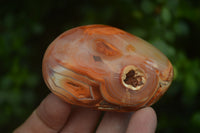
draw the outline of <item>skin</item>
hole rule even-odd
[[[151,107],[147,107],[139,110],[133,113],[105,112],[102,118],[102,111],[93,110],[86,108],[79,107],[75,107],[63,101],[59,98],[53,94],[49,94],[33,112],[27,120],[13,132],[16,133],[59,133],[92,133],[96,131],[96,133],[154,133],[156,129],[157,123],[157,119],[155,111]]]

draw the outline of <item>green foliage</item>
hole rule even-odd
[[[42,57],[48,44],[57,36],[64,31],[70,28],[82,25],[98,23],[110,25],[123,29],[148,41],[162,51],[171,61],[174,67],[174,81],[166,94],[154,107],[158,116],[158,125],[157,132],[167,133],[170,132],[194,132],[200,130],[200,101],[198,100],[200,97],[200,57],[198,44],[200,35],[200,2],[196,0],[186,1],[188,0],[173,0],[169,1],[165,0],[143,0],[139,1],[127,0],[99,0],[93,1],[87,0],[55,1],[23,0],[21,1],[0,1],[0,62],[1,60],[0,71],[0,129],[6,132],[10,132],[25,120],[48,92],[42,79],[41,71]]]

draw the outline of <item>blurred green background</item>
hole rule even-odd
[[[158,122],[157,133],[195,132],[200,130],[200,52],[200,1],[198,0],[107,0],[25,0],[17,1],[1,0],[0,3],[0,131],[6,132],[10,132],[24,121],[38,105],[41,101],[49,92],[42,78],[41,72],[42,58],[47,47],[58,35],[68,29],[82,25],[91,24],[104,24],[114,26],[120,28],[138,36],[150,42],[168,56],[174,67],[175,74],[174,81],[167,92],[160,101],[153,106],[157,113],[158,117]]]

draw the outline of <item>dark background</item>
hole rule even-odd
[[[174,67],[175,76],[172,84],[166,94],[162,97],[160,101],[153,106],[157,113],[158,117],[158,122],[157,133],[195,132],[200,130],[200,59],[200,42],[200,0],[107,0],[54,0],[20,0],[16,1],[2,0],[0,2],[0,131],[6,132],[10,132],[21,124],[39,104],[44,97],[50,92],[44,83],[41,73],[42,58],[47,47],[58,35],[68,29],[82,25],[91,24],[104,24],[117,27],[136,35],[148,41],[163,52],[171,61]]]

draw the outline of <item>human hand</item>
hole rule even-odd
[[[102,112],[97,110],[92,110],[87,108],[77,107],[73,107],[69,104],[63,101],[53,94],[50,94],[45,98],[39,106],[23,124],[14,131],[14,133],[72,133],[91,133],[96,131],[96,133],[151,133],[155,132],[157,123],[157,119],[155,111],[151,107],[147,107],[139,110],[133,113],[106,112],[100,122]]]

